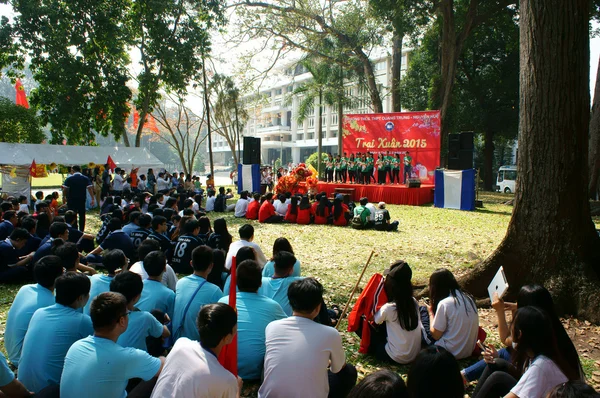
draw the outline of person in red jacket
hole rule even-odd
[[[349,209],[347,205],[343,203],[342,195],[338,194],[334,200],[332,212],[333,220],[333,224],[336,226],[346,226],[348,222],[348,217]]]
[[[314,223],[316,224],[323,225],[328,223],[329,215],[328,201],[327,197],[324,195],[320,197],[318,204],[315,208],[313,203],[314,211]]]
[[[298,225],[299,224],[305,225],[310,224],[311,220],[312,213],[312,209],[309,200],[308,196],[303,196],[298,207],[297,213],[298,212],[296,221]]]
[[[253,201],[248,204],[248,206],[246,214],[246,218],[251,220],[255,220],[258,219],[258,215],[260,206],[260,194],[256,193],[253,196]]]
[[[290,207],[289,205],[284,219],[289,222],[292,223],[296,223],[298,214],[298,197],[294,196],[289,200],[291,200]]]
[[[258,219],[260,223],[279,223],[283,221],[283,217],[276,214],[275,209],[271,201],[273,197],[273,193],[269,193],[265,195],[265,199],[261,205],[258,214]]]

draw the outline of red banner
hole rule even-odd
[[[411,159],[412,176],[420,178],[424,183],[434,183],[434,170],[439,166],[440,156],[440,111],[425,111],[423,112],[384,113],[376,114],[349,114],[344,116],[343,123],[343,151],[348,155],[369,152],[374,154],[393,155],[400,154],[403,162],[407,151]]]

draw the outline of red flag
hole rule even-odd
[[[219,356],[219,362],[236,377],[238,376],[237,358],[238,354],[237,333],[231,343],[223,347]],[[237,313],[236,304],[236,290],[237,286],[236,269],[236,258],[235,255],[232,259],[231,274],[229,296],[229,304]]]
[[[20,80],[21,79],[17,79],[15,86],[16,92],[16,104],[23,107],[28,109],[30,107],[29,106],[26,95],[25,90]]]
[[[116,165],[112,159],[110,155],[109,155],[106,162],[108,166],[108,168],[113,172],[116,167]]]
[[[33,159],[31,166],[30,164],[29,172],[32,177],[36,177],[37,175],[37,167],[35,161],[35,159]]]

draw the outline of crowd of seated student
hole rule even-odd
[[[105,217],[101,245],[87,256],[88,262],[98,255],[106,273],[85,277],[79,271],[95,272],[81,262],[77,243],[69,241],[73,219],[54,218],[42,257],[35,263],[33,251],[20,260],[13,254],[26,245],[37,226],[34,217],[23,215],[0,246],[0,259],[3,270],[23,269],[38,283],[21,287],[6,318],[5,345],[10,363],[19,370],[17,380],[0,357],[0,391],[36,392],[40,396],[89,397],[122,396],[126,391],[134,397],[220,396],[238,395],[242,380],[262,380],[259,396],[360,396],[463,397],[466,382],[479,379],[474,396],[559,397],[572,391],[586,393],[587,387],[576,382],[584,378],[576,350],[554,312],[551,296],[542,286],[523,286],[516,305],[495,300],[501,342],[508,348],[497,351],[489,345],[483,353],[484,360],[461,372],[456,360],[472,356],[479,336],[479,318],[474,300],[461,289],[450,270],[436,270],[429,279],[431,305],[421,307],[413,297],[410,265],[400,260],[389,267],[382,282],[387,299],[373,315],[368,353],[388,363],[412,364],[406,387],[398,375],[388,371],[370,375],[356,386],[356,370],[346,362],[340,336],[331,326],[331,315],[323,299],[323,289],[317,279],[301,277],[300,262],[287,238],[276,238],[269,261],[254,240],[254,228],[248,223],[239,228],[239,240],[234,241],[223,218],[214,221],[214,232],[208,217],[191,214],[182,216],[178,226],[181,232],[174,241],[166,237],[168,223],[164,209],[153,206],[151,216],[133,207],[127,210],[129,228],[122,230],[123,210],[115,209]],[[241,379],[236,380],[217,364],[214,355],[238,333],[238,363]],[[227,276],[235,256],[237,265],[237,316],[227,305],[230,280]],[[328,199],[323,195],[305,210],[327,219]],[[298,198],[281,196],[277,208],[289,199],[288,214],[294,205],[299,212]],[[335,198],[330,216],[344,204],[342,198]],[[48,332],[54,337],[52,346],[41,347]],[[515,314],[510,328],[504,314],[507,309]],[[175,344],[165,360],[162,356],[172,340]],[[129,247],[137,237],[140,241],[137,248]],[[177,281],[176,268],[185,275]],[[177,204],[169,212],[175,217]],[[149,234],[133,235],[142,229]]]

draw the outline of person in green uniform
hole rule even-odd
[[[369,152],[366,159],[367,165],[367,177],[368,181],[365,183],[369,184],[370,183],[370,179],[373,179],[374,184],[376,182],[375,178],[373,174],[374,170],[374,159],[372,153]]]
[[[385,161],[385,157],[381,152],[378,156],[376,163],[377,169],[377,177],[378,175],[377,182],[378,184],[383,185],[385,182],[386,170]]]
[[[392,177],[391,182],[395,184],[396,183],[400,184],[400,176],[399,178],[400,166],[401,162],[400,155],[398,152],[393,159],[392,162]]]
[[[394,157],[390,153],[390,151],[387,151],[387,153],[384,159],[385,159],[386,179],[384,182],[385,184],[387,181],[388,176],[391,185],[392,181],[392,177],[393,179],[392,172],[392,165]]]
[[[347,182],[347,177],[348,159],[347,154],[345,151],[343,155],[341,158],[341,172],[342,182],[345,183]]]
[[[409,151],[406,151],[403,162],[404,164],[404,171],[403,178],[404,182],[402,183],[406,184],[407,180],[407,178],[410,179],[412,170],[412,158],[409,154]]]
[[[351,154],[347,164],[348,168],[348,179],[351,184],[355,183],[356,181],[356,163],[355,159],[354,154]]]

